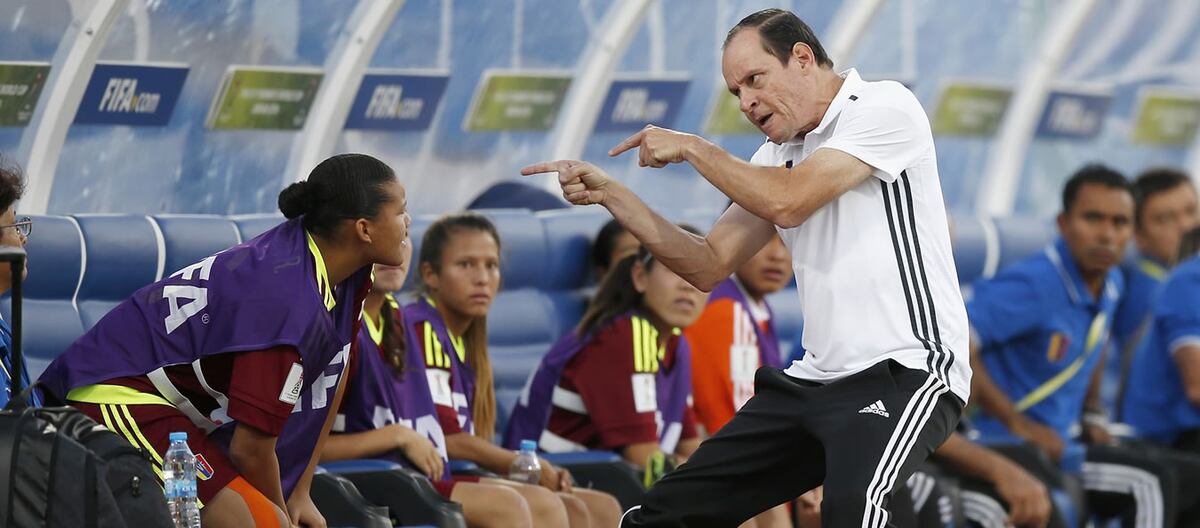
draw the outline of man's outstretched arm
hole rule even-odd
[[[798,226],[819,209],[868,179],[874,170],[870,165],[843,151],[831,148],[817,149],[813,154],[789,168],[757,165],[741,160],[701,137],[652,126],[648,126],[612,149],[611,156],[639,147],[639,165],[660,168],[671,163],[688,162],[707,180],[747,211],[776,225],[787,228]]]
[[[576,205],[601,204],[661,262],[674,272],[701,290],[708,291],[724,280],[767,243],[774,234],[774,228],[771,223],[748,212],[736,204],[724,213],[705,237],[685,231],[652,210],[631,191],[594,165],[579,161],[561,160],[536,164],[522,169],[522,174],[528,175],[541,173],[556,172],[565,199]]]

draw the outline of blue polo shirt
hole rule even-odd
[[[1196,256],[1179,265],[1167,280],[1154,307],[1154,322],[1132,366],[1123,408],[1123,421],[1133,426],[1139,436],[1166,443],[1172,442],[1184,431],[1200,428],[1200,411],[1188,401],[1173,355],[1176,350],[1187,345],[1200,345],[1200,256]]]
[[[1135,355],[1149,332],[1149,323],[1152,318],[1152,308],[1161,287],[1169,272],[1167,265],[1139,252],[1134,253],[1121,264],[1121,272],[1125,282],[1125,289],[1114,315],[1112,334],[1113,342],[1108,354],[1101,394],[1105,407],[1111,413],[1119,407],[1117,401],[1122,375],[1121,370],[1124,354]]]
[[[976,282],[973,299],[967,305],[969,321],[981,347],[983,363],[998,387],[1029,417],[1052,428],[1065,439],[1071,438],[1072,427],[1079,423],[1090,377],[1099,360],[1101,347],[1108,341],[1112,319],[1123,285],[1121,274],[1116,268],[1109,271],[1100,299],[1095,299],[1088,289],[1064,241],[1060,237],[1039,253],[1026,258],[989,279]],[[984,436],[999,439],[1012,438],[1005,427],[991,416],[980,414],[974,424]],[[1030,403],[1038,393],[1048,394],[1034,403]],[[1057,380],[1050,388],[1043,388],[1052,380]]]
[[[10,355],[12,348],[11,330],[6,320],[0,317],[0,381],[3,385],[0,388],[0,408],[4,407],[12,397],[11,392],[12,387],[10,374],[12,371],[12,365]],[[22,388],[30,386],[28,370],[26,364],[26,368],[22,373]],[[34,406],[40,406],[40,399],[35,396],[33,402]]]

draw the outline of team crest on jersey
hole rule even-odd
[[[198,453],[195,455],[196,463],[195,462],[197,477],[201,480],[208,480],[213,476],[215,472],[211,465],[210,465],[202,454]]]
[[[1061,361],[1066,355],[1070,345],[1070,341],[1067,335],[1055,332],[1051,337],[1047,350],[1047,360],[1052,363]]]

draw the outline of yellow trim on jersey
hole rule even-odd
[[[1139,268],[1145,273],[1155,279],[1160,281],[1164,279],[1168,273],[1166,268],[1151,260],[1145,258],[1141,258],[1138,263]]]
[[[174,407],[170,402],[161,396],[153,394],[141,392],[129,387],[116,385],[96,384],[73,389],[67,395],[67,400],[96,404],[126,404],[130,405],[147,404],[164,405]]]
[[[433,327],[432,322],[426,321],[424,324],[423,332],[425,348],[426,364],[431,367],[448,369],[451,365],[450,358],[444,350],[443,346]]]
[[[400,310],[400,305],[398,301],[397,301],[392,293],[385,293],[384,298],[385,302],[394,310]]]
[[[631,318],[634,359],[634,368],[635,372],[653,373],[658,371],[660,362],[665,356],[666,349],[665,344],[659,345],[658,340],[659,332],[653,325],[643,318],[635,316]]]
[[[306,237],[309,249],[314,258],[318,291],[323,297],[327,310],[332,310],[336,305],[336,300],[333,294],[333,286],[329,280],[325,261],[318,246],[310,233],[306,232]]]
[[[1107,317],[1105,313],[1101,312],[1094,319],[1090,326],[1086,340],[1084,352],[1078,357],[1065,369],[1038,387],[1016,403],[1015,408],[1018,412],[1022,412],[1039,403],[1058,390],[1077,374],[1093,351],[1101,345],[1100,338],[1104,333]]]
[[[465,352],[465,346],[463,337],[453,335],[448,333],[453,348],[461,363],[466,363]]]
[[[161,469],[162,459],[160,454],[147,442],[143,443],[145,438],[138,429],[135,435],[131,430],[136,430],[136,423],[131,418],[127,421],[121,417],[121,413],[117,413],[120,405],[110,404],[99,405],[105,425],[113,432],[121,436],[133,446],[148,451],[152,457],[151,464],[161,487],[163,478]],[[128,415],[127,409],[124,414]]]
[[[382,345],[383,337],[383,323],[384,325],[382,314],[377,318],[373,318],[364,312],[364,316],[363,319],[369,336],[376,345]]]

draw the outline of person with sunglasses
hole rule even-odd
[[[0,208],[3,212],[0,216],[0,245],[23,248],[26,244],[31,230],[32,222],[28,217],[16,218],[16,203],[20,198],[24,190],[23,180],[19,168],[0,164]],[[0,408],[7,404],[12,395],[11,373],[13,369],[12,360],[10,356],[12,348],[12,334],[9,322],[0,317],[0,375],[3,388],[0,392]],[[0,295],[12,288],[13,279],[11,266],[0,264]],[[20,387],[26,387],[30,383],[27,370],[22,370]],[[27,267],[23,272],[22,279],[27,273]],[[34,404],[41,404],[35,400]]]

